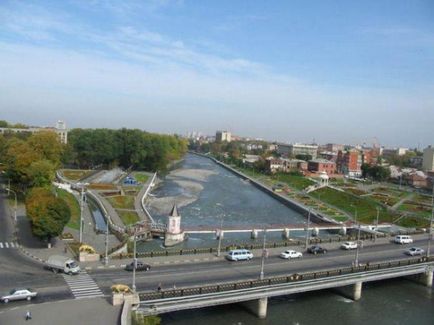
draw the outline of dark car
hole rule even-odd
[[[145,263],[141,261],[137,261],[136,264],[136,271],[147,271],[151,269],[151,267],[149,264],[145,264]],[[126,265],[125,270],[129,271],[133,271],[134,267],[134,262],[130,263],[131,264]]]
[[[308,252],[315,255],[318,254],[323,254],[327,253],[327,249],[324,248],[318,245],[313,245],[315,246],[312,246],[308,248]]]

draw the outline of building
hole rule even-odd
[[[0,128],[0,134],[13,133],[34,133],[42,131],[52,131],[58,134],[60,142],[63,144],[67,144],[67,140],[68,132],[66,125],[64,121],[59,120],[56,124],[56,127],[40,127],[18,128]]]
[[[268,171],[272,173],[278,172],[285,172],[298,171],[302,172],[307,170],[308,165],[306,161],[297,159],[290,159],[280,158],[268,157],[266,160],[266,166]]]
[[[217,131],[216,134],[216,142],[222,142],[226,141],[227,142],[231,142],[231,133],[227,131]]]
[[[336,152],[343,151],[345,147],[345,146],[341,144],[337,144],[329,143],[325,145],[325,151],[334,152],[338,153]]]
[[[361,170],[362,160],[362,156],[358,150],[353,149],[345,152],[343,151],[338,151],[337,164],[336,162],[338,172],[351,177],[360,177],[362,174]]]
[[[318,145],[296,144],[278,144],[277,147],[277,152],[282,155],[284,156],[291,157],[295,158],[300,155],[307,155],[311,156],[311,159],[317,159]]]
[[[431,145],[424,149],[423,154],[423,158],[422,169],[425,171],[433,171],[434,169],[434,149]]]
[[[335,174],[336,172],[336,165],[334,162],[324,159],[316,159],[314,160],[310,160],[308,163],[308,170],[311,172],[315,172],[319,173],[324,172],[328,174],[328,175]]]
[[[411,167],[418,168],[422,168],[423,161],[423,157],[419,156],[417,156],[409,158],[410,163]]]

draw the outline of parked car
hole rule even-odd
[[[422,255],[426,252],[421,248],[416,247],[412,247],[408,249],[405,251],[405,255],[406,254],[411,256]]]
[[[322,253],[323,254],[327,253],[327,249],[324,248],[318,245],[314,245],[308,248],[308,252],[315,255]]]
[[[33,298],[37,296],[37,292],[34,291],[30,289],[12,289],[8,295],[3,295],[0,299],[2,302],[7,303],[10,301],[19,300],[26,300],[30,301]]]
[[[151,269],[151,267],[150,265],[145,263],[141,261],[137,261],[136,264],[136,271],[147,271]],[[131,264],[126,265],[125,270],[129,271],[133,271],[134,267],[134,262],[129,263]]]
[[[396,236],[395,237],[394,242],[400,244],[404,244],[413,243],[413,240],[411,236],[405,235],[398,235]]]
[[[344,243],[341,246],[342,249],[348,250],[357,249],[358,244],[356,243],[358,242],[348,241]]]
[[[287,250],[283,252],[279,255],[279,256],[284,259],[302,258],[303,254],[300,252],[293,250]]]
[[[233,250],[229,251],[227,255],[226,254],[226,259],[232,261],[249,260],[253,258],[253,254],[248,250],[244,249],[235,249],[237,250]]]

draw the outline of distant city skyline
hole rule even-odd
[[[69,128],[138,128],[152,132],[185,134],[194,130],[211,135],[217,130],[228,130],[237,135],[286,142],[322,143],[371,144],[375,137],[382,146],[425,147],[434,142],[434,70],[434,3],[430,1],[365,1],[361,2],[329,1],[298,2],[286,1],[265,2],[261,1],[175,1],[167,0],[135,1],[94,0],[30,1],[1,1],[0,9],[0,119],[15,123],[53,127],[57,120],[64,120]]]

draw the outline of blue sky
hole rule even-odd
[[[53,125],[57,119],[64,119],[69,127],[138,128],[155,132],[184,134],[188,131],[199,131],[212,135],[216,129],[228,129],[236,134],[289,142],[334,142],[354,144],[371,143],[376,137],[381,144],[389,146],[425,146],[434,142],[434,1],[203,1],[116,1],[112,0],[14,1],[0,0],[0,119],[35,125]]]

